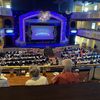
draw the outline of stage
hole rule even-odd
[[[58,47],[67,46],[68,44],[68,38],[66,36],[67,32],[66,31],[66,25],[67,19],[62,15],[58,13],[49,11],[33,11],[29,12],[20,16],[19,19],[19,36],[15,42],[15,44],[17,47],[26,48],[44,48],[48,46],[53,48]]]
[[[60,44],[62,43],[56,44],[52,43],[51,45],[51,43],[45,44],[47,43],[43,44],[42,43],[36,44],[37,43],[33,44],[27,44],[19,46],[16,47],[27,48],[44,48],[48,46],[53,48],[60,47],[67,46],[67,42],[66,44]]]

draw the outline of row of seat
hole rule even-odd
[[[7,51],[9,52],[4,52],[0,54],[0,65],[3,66],[8,66],[6,65],[11,66],[15,66],[19,65],[20,66],[25,65],[38,64],[36,65],[40,64],[39,65],[41,64],[42,65],[46,63],[48,63],[49,60],[47,56],[46,58],[43,54],[39,53],[41,54],[34,54],[34,52],[22,51],[18,52],[10,51],[11,52]]]

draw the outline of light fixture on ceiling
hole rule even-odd
[[[39,20],[42,22],[44,22],[50,19],[51,15],[49,11],[41,11],[39,15]]]
[[[5,7],[7,8],[11,8],[11,5],[10,4],[6,4]]]
[[[98,6],[96,4],[94,7],[95,12],[98,8]]]

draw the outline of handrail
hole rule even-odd
[[[32,65],[28,66],[2,66],[3,69],[10,69],[10,68],[14,69],[12,68],[17,69],[22,69],[26,68],[24,69],[28,68],[28,70],[31,66]],[[63,66],[61,65],[46,65],[42,66],[44,65],[40,65],[37,67],[44,68],[63,68]],[[78,64],[76,65],[77,67],[84,66],[90,66],[91,67],[100,66],[100,64]],[[36,66],[35,64],[34,66]]]

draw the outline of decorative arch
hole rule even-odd
[[[19,17],[19,28],[20,34],[20,38],[19,38],[21,42],[25,43],[26,42],[25,37],[25,20],[30,19],[28,18],[33,18],[39,16],[40,12],[41,11],[31,11],[31,12],[24,14]],[[55,12],[50,12],[51,16],[51,18],[53,18],[60,21],[61,23],[61,31],[60,38],[60,42],[65,42],[66,40],[66,22],[67,22],[65,17],[60,14],[59,14]]]

